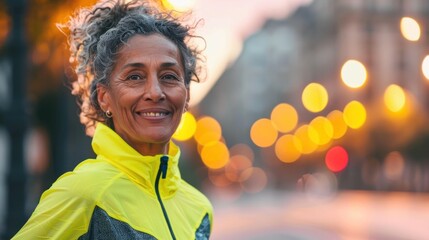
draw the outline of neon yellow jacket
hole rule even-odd
[[[113,130],[102,124],[98,125],[92,141],[92,147],[97,155],[97,159],[88,159],[79,164],[74,170],[63,175],[42,195],[40,202],[28,221],[13,239],[140,239],[209,239],[212,224],[212,206],[204,195],[181,179],[178,164],[180,150],[175,144],[171,142],[168,156],[159,155],[153,156],[142,156],[118,136]]]

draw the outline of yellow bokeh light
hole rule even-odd
[[[316,83],[311,83],[307,85],[303,91],[302,96],[302,101],[305,108],[311,112],[319,112],[323,110],[326,106],[328,102],[329,97],[325,87],[320,84]]]
[[[288,163],[295,162],[301,155],[302,150],[302,146],[300,141],[297,137],[293,135],[287,134],[288,135],[284,135],[278,139],[275,145],[275,153],[278,158],[283,162]]]
[[[327,118],[320,116],[313,119],[310,123],[310,124],[317,133],[317,138],[312,138],[313,135],[310,135],[310,138],[319,145],[324,145],[330,142],[333,136],[333,127],[331,123]]]
[[[406,97],[403,89],[399,86],[395,84],[391,84],[393,85],[388,86],[384,94],[384,102],[386,106],[389,110],[393,112],[397,112],[401,111],[404,107],[406,102]]]
[[[367,71],[364,65],[359,61],[351,59],[351,60],[346,61],[343,65],[341,69],[341,78],[344,84],[349,87],[352,88],[357,88],[362,87],[365,83],[367,79]]]
[[[308,154],[312,153],[316,150],[318,146],[310,137],[311,134],[313,139],[317,136],[317,133],[312,126],[306,125],[304,125],[299,128],[296,131],[294,135],[296,136],[301,144],[301,152],[304,154]]]
[[[275,129],[274,125],[271,120],[264,118],[256,121],[252,126],[250,132],[250,136],[252,140],[255,144],[256,145],[260,147],[268,147],[272,145],[273,145],[277,138],[278,134],[277,130]]]
[[[196,130],[196,122],[195,118],[191,113],[187,112],[183,114],[181,121],[173,136],[173,138],[179,141],[184,141],[189,139],[192,138]]]
[[[419,40],[421,35],[421,31],[419,23],[414,19],[410,17],[403,17],[400,22],[400,29],[402,34],[404,38],[410,41],[417,41]]]
[[[173,10],[179,12],[186,12],[192,10],[196,4],[196,0],[162,0],[163,5],[168,9]]]
[[[332,138],[334,139],[338,139],[344,136],[346,132],[348,127],[344,120],[343,114],[342,112],[338,110],[334,110],[328,114],[327,119],[330,121],[333,128],[333,134]]]
[[[221,127],[217,120],[211,117],[207,116],[206,116],[199,119],[196,124],[196,130],[194,136],[195,140],[199,143],[197,144],[203,145],[207,144],[213,141],[218,141],[221,139],[222,133]]]
[[[426,55],[423,61],[422,60],[422,64],[421,66],[422,72],[425,77],[425,78],[429,80],[429,55]]]
[[[350,128],[355,129],[362,127],[366,120],[366,110],[365,108],[360,102],[356,101],[352,101],[346,105],[343,112],[344,121]]]
[[[279,104],[272,110],[271,115],[271,120],[278,131],[284,133],[291,131],[295,128],[298,122],[298,114],[294,107],[290,105],[285,103],[280,103],[282,104]]]
[[[213,169],[218,169],[223,167],[228,163],[229,157],[229,151],[227,147],[224,143],[217,141],[215,142],[211,142],[208,144],[204,145],[204,146],[201,151],[201,158],[203,162],[208,168]]]
[[[307,133],[309,138],[314,144],[319,145],[320,141],[320,137],[318,132],[313,126],[309,125],[308,126]]]

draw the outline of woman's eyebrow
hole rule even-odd
[[[176,62],[165,62],[161,64],[161,67],[165,68],[178,66],[180,65]]]
[[[146,64],[142,63],[136,62],[138,63],[130,63],[126,64],[123,66],[122,66],[121,70],[128,68],[141,68],[146,66],[144,65]]]
[[[128,68],[142,68],[146,66],[144,63],[137,62],[135,63],[130,63],[126,64],[121,68],[122,70]],[[161,64],[161,67],[164,68],[179,66],[180,65],[176,62],[165,62]]]

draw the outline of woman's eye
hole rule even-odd
[[[175,75],[171,74],[166,74],[161,77],[163,80],[176,80],[180,79]]]
[[[143,78],[139,75],[131,75],[127,77],[127,79],[132,80],[139,80]]]

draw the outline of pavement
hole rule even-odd
[[[215,211],[213,231],[211,239],[215,240],[242,239],[250,240],[269,239],[275,240],[279,239],[294,240],[429,240],[429,193],[423,193],[359,191],[341,191],[328,195],[320,196],[291,192],[266,191],[257,194],[242,196],[238,199],[228,200],[213,196],[212,200]]]

